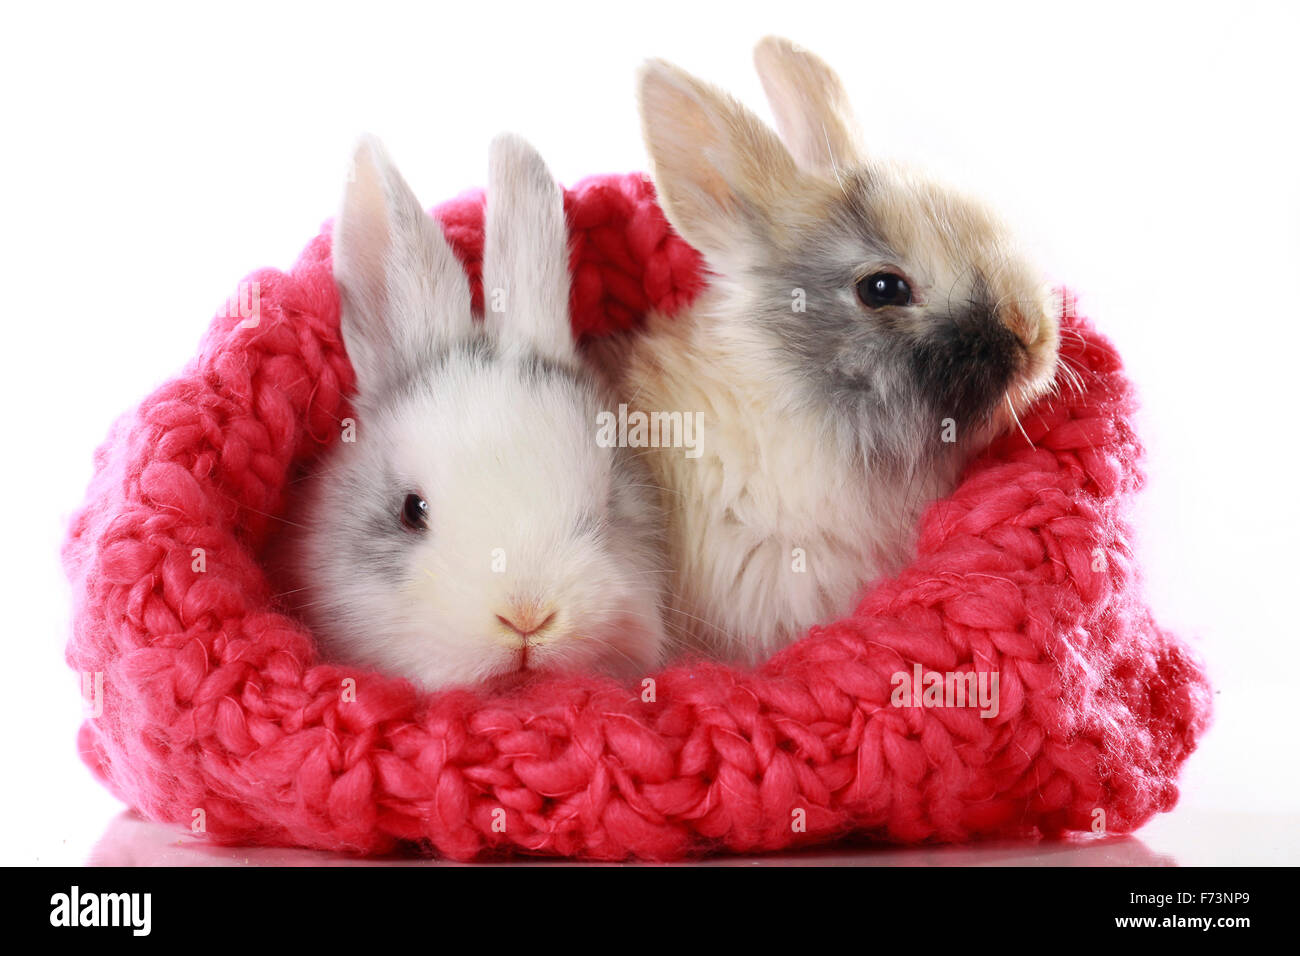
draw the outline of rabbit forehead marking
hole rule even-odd
[[[841,169],[831,178],[805,177],[792,195],[799,214],[783,213],[781,233],[772,235],[776,255],[813,277],[845,283],[862,277],[875,268],[890,267],[902,270],[918,294],[934,288],[946,293],[955,283],[964,294],[973,270],[991,272],[1007,259],[1008,231],[981,202],[932,182],[901,167],[877,164]]]
[[[340,525],[341,534],[330,537],[331,546],[350,551],[351,566],[361,570],[364,577],[376,575],[394,579],[406,571],[409,559],[409,536],[400,525],[400,510],[404,493],[401,483],[379,450],[379,441],[370,441],[347,446],[349,461],[337,470],[341,478],[331,486],[331,496],[326,505],[330,512],[329,521]]]
[[[404,398],[389,405],[386,443],[399,470],[426,485],[436,516],[448,495],[478,502],[499,491],[502,500],[490,508],[493,514],[517,517],[520,510],[554,516],[559,523],[578,521],[581,511],[607,500],[613,461],[595,442],[595,425],[599,402],[592,385],[566,364],[536,355],[499,355],[492,346],[474,343],[445,354],[419,383],[408,385]]]

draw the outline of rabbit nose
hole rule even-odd
[[[1000,311],[1000,318],[1002,323],[1015,337],[1019,345],[1027,348],[1037,339],[1039,323],[1035,317],[1020,308],[1018,304],[1012,303],[1004,306]]]
[[[1011,303],[1004,306],[999,316],[1002,323],[1014,336],[1019,346],[1027,351],[1031,351],[1050,335],[1052,325],[1051,318],[1047,312],[1033,307],[1025,307],[1017,303]]]
[[[497,620],[520,637],[527,638],[540,634],[550,627],[556,616],[555,612],[539,608],[534,605],[513,606],[504,614],[496,614]]]

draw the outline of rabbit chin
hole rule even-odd
[[[1067,305],[1060,290],[1053,290],[1048,299],[1046,317],[1038,326],[1036,337],[1029,345],[1027,361],[990,412],[987,423],[972,446],[979,447],[1001,434],[1021,428],[1021,419],[1039,398],[1060,387],[1059,329]]]
[[[488,628],[454,643],[438,639],[423,642],[429,651],[418,660],[407,659],[394,667],[393,661],[384,662],[392,670],[410,678],[427,691],[434,691],[457,685],[490,684],[494,686],[513,685],[551,675],[597,671],[620,680],[638,680],[649,674],[660,662],[664,638],[656,609],[648,616],[642,610],[618,613],[606,619],[592,618],[562,621],[543,637],[528,643],[526,655],[519,641],[510,641],[499,631]]]

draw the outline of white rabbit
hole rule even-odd
[[[473,319],[469,282],[438,225],[422,208],[377,141],[362,140],[333,234],[333,271],[340,292],[342,337],[356,373],[355,442],[338,442],[315,464],[290,515],[280,556],[290,601],[332,658],[402,675],[429,689],[540,670],[595,668],[622,676],[640,675],[660,661],[664,646],[662,517],[646,468],[631,451],[597,444],[597,416],[611,403],[577,356],[570,328],[567,235],[560,189],[536,151],[517,137],[501,136],[491,147],[484,260],[485,320]]]
[[[1059,308],[1037,271],[1020,256],[1005,229],[984,206],[917,175],[863,155],[839,80],[821,60],[773,37],[759,43],[755,57],[782,139],[733,98],[663,61],[648,61],[638,77],[642,123],[659,197],[668,220],[704,257],[713,277],[690,309],[671,318],[652,314],[643,333],[599,345],[599,358],[631,412],[703,413],[699,448],[653,447],[645,451],[668,504],[668,554],[677,582],[668,619],[704,650],[726,660],[757,663],[813,626],[850,614],[868,583],[903,567],[912,551],[920,510],[952,489],[965,461],[1052,385],[1056,367]]]

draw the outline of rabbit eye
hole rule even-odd
[[[912,303],[912,291],[907,281],[900,275],[890,272],[879,272],[870,275],[859,281],[856,288],[859,299],[869,308],[881,308],[889,306],[906,306]]]
[[[412,530],[423,530],[427,529],[428,504],[419,494],[406,494],[401,511],[401,521],[404,526]]]

